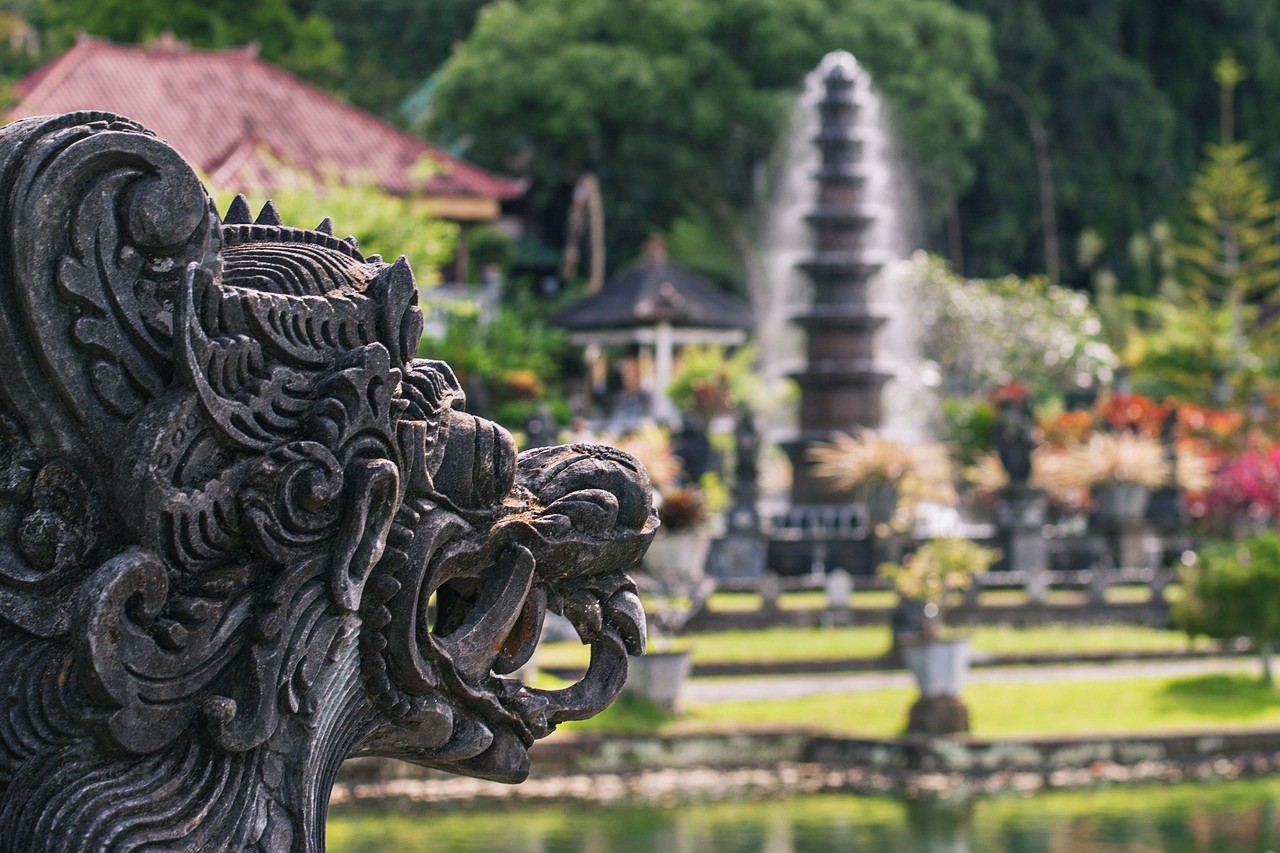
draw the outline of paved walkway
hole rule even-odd
[[[907,671],[877,673],[702,679],[689,681],[685,686],[683,697],[688,704],[711,704],[740,701],[786,699],[896,687],[908,687],[914,684],[913,676]],[[1241,672],[1261,674],[1257,658],[1229,658],[1174,661],[1130,662],[1107,664],[1071,664],[970,669],[966,683],[1024,683],[1087,680],[1122,680],[1145,677],[1184,676]]]

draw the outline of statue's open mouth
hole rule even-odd
[[[567,595],[534,580],[532,558],[526,553],[505,556],[498,561],[510,570],[485,585],[471,579],[450,581],[436,591],[436,623],[426,639],[432,655],[488,704],[486,717],[511,724],[526,746],[550,733],[558,723],[589,718],[604,709],[618,696],[627,675],[627,655],[645,652],[645,618],[633,584],[621,573],[595,579],[591,588],[578,588]],[[559,691],[532,688],[510,675],[529,662],[538,644],[548,609],[567,618],[591,650],[591,663],[586,674],[576,683]]]
[[[519,781],[528,772],[527,748],[562,722],[585,719],[603,710],[616,698],[626,680],[628,655],[644,653],[645,617],[633,583],[621,570],[593,574],[594,566],[630,567],[639,561],[657,525],[647,488],[635,489],[632,458],[605,448],[573,447],[530,452],[521,457],[519,484],[501,515],[478,538],[471,523],[440,521],[442,514],[422,502],[397,521],[406,551],[383,560],[395,581],[373,584],[392,593],[383,613],[366,614],[366,627],[384,628],[369,679],[375,693],[381,692],[399,731],[386,730],[366,743],[363,753],[392,754],[418,763],[503,781]],[[548,609],[565,617],[592,651],[590,665],[581,680],[561,690],[537,689],[511,676],[533,657]],[[585,480],[592,488],[575,487]]]

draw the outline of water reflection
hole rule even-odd
[[[437,853],[725,853],[826,853],[832,851],[915,851],[922,853],[1125,853],[1155,851],[1175,853],[1257,853],[1276,850],[1280,833],[1280,779],[1151,787],[1129,787],[1080,792],[1056,792],[1025,798],[1010,796],[961,801],[910,801],[831,794],[752,803],[691,804],[668,808],[609,808],[580,804],[501,811],[442,812],[424,807],[400,810],[348,807],[334,811],[329,823],[329,849],[338,853],[433,851]]]

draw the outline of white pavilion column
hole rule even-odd
[[[673,378],[674,346],[674,335],[670,322],[663,321],[656,326],[654,344],[655,376],[655,386],[653,396],[653,413],[656,420],[675,423],[678,419],[678,413],[668,395],[668,388]]]

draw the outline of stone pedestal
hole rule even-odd
[[[771,613],[778,611],[781,592],[781,584],[778,574],[767,571],[762,576],[758,589],[764,611]]]
[[[1141,568],[1147,565],[1148,559],[1145,547],[1146,531],[1145,525],[1138,523],[1102,527],[1104,535],[1116,566],[1122,568]]]
[[[1111,570],[1107,565],[1099,564],[1092,568],[1087,590],[1089,603],[1100,605],[1106,603],[1106,592],[1110,585]]]
[[[970,729],[969,713],[963,702],[956,696],[920,697],[909,710],[907,734],[947,735],[967,733]]]
[[[711,542],[706,564],[706,575],[718,581],[759,582],[763,577],[766,569],[768,542],[764,535],[755,531],[731,531]]]
[[[825,586],[828,608],[835,610],[841,610],[848,609],[850,604],[849,599],[853,592],[854,584],[852,576],[846,571],[842,569],[835,569],[827,573]]]
[[[1160,601],[1164,600],[1166,590],[1174,576],[1172,571],[1162,566],[1157,566],[1152,573],[1152,578],[1150,582],[1151,596],[1152,601]]]
[[[1007,570],[1023,573],[1028,601],[1037,604],[1044,602],[1048,579],[1048,547],[1043,532],[1047,499],[1039,490],[1022,487],[1006,490],[997,509],[997,524],[1000,530]]]
[[[1150,496],[1149,490],[1135,483],[1110,483],[1096,486],[1093,493],[1096,508],[1095,517],[1097,525],[1107,542],[1113,563],[1118,569],[1146,567],[1147,557],[1144,544],[1147,532],[1146,513]]]

